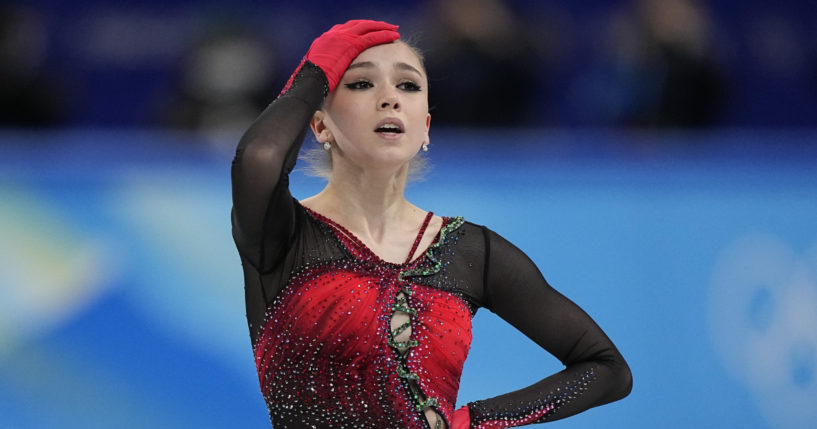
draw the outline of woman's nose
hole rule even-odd
[[[382,110],[389,109],[395,109],[395,110],[400,108],[399,100],[397,96],[393,94],[386,94],[380,99],[379,104],[379,108]]]

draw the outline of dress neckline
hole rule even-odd
[[[396,267],[409,266],[413,265],[424,258],[428,249],[435,245],[439,241],[441,232],[449,222],[449,218],[442,217],[443,221],[439,231],[437,231],[434,239],[424,251],[419,254],[416,258],[412,258],[424,236],[428,226],[434,215],[431,211],[428,212],[415,239],[413,246],[406,259],[403,263],[398,263],[387,261],[382,258],[378,255],[353,233],[339,223],[324,215],[316,211],[305,206],[299,203],[303,209],[314,218],[328,226],[337,234],[342,235],[346,240],[340,240],[342,244],[346,245],[346,241],[356,247],[359,251],[379,264],[387,265]]]
[[[434,214],[432,211],[428,211],[426,216],[422,225],[417,235],[409,253],[408,252],[407,259],[404,261],[403,266],[411,262],[412,258],[424,236],[427,228]]]

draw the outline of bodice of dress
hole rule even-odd
[[[449,233],[462,225],[462,218],[446,218],[437,238],[421,257],[403,264],[391,264],[383,261],[346,231],[316,213],[306,210],[310,222],[319,228],[347,254],[343,258],[329,262],[306,261],[296,269],[287,286],[272,305],[261,327],[254,351],[263,393],[276,427],[313,427],[426,428],[427,424],[423,412],[432,407],[446,421],[451,421],[456,400],[461,372],[471,341],[471,309],[466,301],[455,293],[417,283],[414,278],[434,275],[441,268],[437,261],[441,246],[450,246],[453,236]],[[407,323],[392,329],[395,313],[408,314]],[[400,338],[403,331],[411,331],[407,339]]]

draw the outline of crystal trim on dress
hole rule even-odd
[[[420,415],[419,419],[430,424],[424,413],[427,409],[433,409],[437,417],[433,429],[442,429],[446,424],[445,418],[437,409],[440,405],[440,400],[435,397],[428,397],[420,385],[420,376],[409,369],[408,363],[412,348],[419,346],[419,341],[413,338],[412,325],[418,315],[417,309],[411,306],[412,284],[408,278],[415,276],[429,276],[440,272],[443,266],[439,253],[441,247],[450,233],[463,225],[466,221],[461,216],[446,218],[437,238],[422,255],[411,261],[411,253],[408,259],[403,265],[382,260],[351,232],[329,218],[304,207],[305,211],[321,223],[333,229],[344,248],[350,244],[368,257],[374,259],[379,264],[396,269],[396,284],[398,288],[390,307],[391,311],[386,332],[386,342],[395,354],[397,376],[405,388],[409,400]],[[400,318],[406,317],[406,321],[398,320],[399,326],[391,325],[397,313]],[[364,263],[365,258],[353,252],[350,256]],[[428,216],[421,231],[426,227],[430,216]],[[406,330],[409,334],[406,338],[396,339],[400,336],[406,337]],[[414,251],[420,240],[416,240]]]
[[[416,316],[417,311],[410,306],[409,298],[412,294],[411,283],[405,277],[424,275],[433,275],[440,271],[442,264],[435,254],[444,241],[447,234],[461,226],[464,222],[463,217],[455,217],[442,227],[439,234],[438,240],[428,247],[424,256],[431,262],[430,266],[398,271],[398,280],[402,285],[401,291],[395,297],[390,320],[394,319],[396,313],[402,312],[408,315],[408,321],[397,328],[389,331],[388,343],[395,350],[398,365],[397,370],[398,376],[406,382],[410,395],[415,400],[415,409],[421,413],[430,408],[439,407],[439,400],[434,397],[427,397],[419,385],[419,376],[408,369],[408,361],[410,348],[418,346],[419,342],[413,338],[406,341],[396,341],[395,338],[411,326],[412,316]],[[435,410],[437,417],[434,429],[443,429],[443,419],[440,413]]]
[[[420,267],[412,269],[400,271],[398,275],[398,280],[404,280],[404,277],[411,276],[426,276],[433,275],[439,272],[442,267],[442,263],[435,253],[442,244],[449,233],[459,228],[465,221],[462,216],[451,217],[449,222],[440,230],[439,237],[437,241],[428,247],[425,253],[426,258],[431,262],[431,266],[427,267]]]
[[[590,385],[596,378],[596,373],[594,369],[590,368],[578,378],[565,384],[537,400],[523,406],[512,412],[503,412],[487,409],[482,405],[482,401],[473,402],[468,404],[471,414],[471,427],[475,429],[494,429],[512,427],[545,422],[563,407],[587,391]]]

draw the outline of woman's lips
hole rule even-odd
[[[400,119],[396,118],[385,118],[379,122],[376,126],[374,130],[376,133],[382,137],[392,139],[399,138],[401,134],[403,134],[405,129],[404,125]]]

